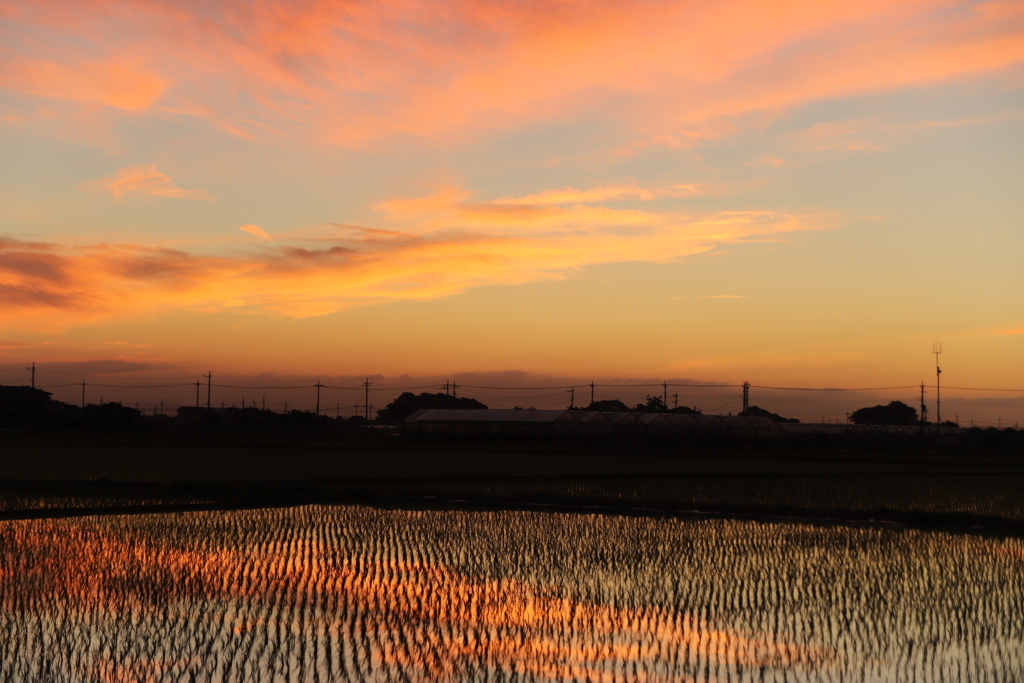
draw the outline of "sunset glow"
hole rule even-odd
[[[27,362],[77,364],[84,378],[113,360],[138,366],[118,377],[187,376],[211,368],[243,378],[265,373],[316,378],[364,374],[428,376],[521,371],[543,377],[640,377],[824,387],[905,386],[935,377],[932,341],[944,341],[943,380],[955,388],[1024,389],[1024,230],[1024,4],[1015,1],[795,2],[441,2],[188,2],[0,0],[0,331],[0,384],[24,383]],[[1024,420],[1024,393],[975,394],[1009,401],[1001,416]]]

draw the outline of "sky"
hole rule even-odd
[[[529,386],[636,380],[846,388],[905,387],[877,396],[912,400],[908,386],[935,382],[934,342],[943,342],[942,380],[950,398],[975,401],[978,419],[1024,416],[1024,2],[601,2],[209,2],[0,0],[0,383],[27,383],[26,365],[38,363],[41,383],[157,381],[212,372],[236,382],[376,379],[396,387],[464,377]],[[797,412],[822,412],[805,399]]]

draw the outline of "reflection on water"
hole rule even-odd
[[[1024,544],[1019,540],[875,529],[510,512],[409,512],[347,507],[308,508],[26,521],[0,523],[0,680],[175,681],[678,681],[1008,681],[1024,679]]]

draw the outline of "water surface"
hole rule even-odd
[[[400,511],[338,506],[312,506],[288,509],[47,519],[0,522],[0,679],[90,681],[679,681],[1024,681],[1024,541],[1013,539],[869,528],[525,512]]]

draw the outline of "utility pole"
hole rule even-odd
[[[667,410],[667,401],[668,397],[667,388],[667,380],[663,380],[663,404]]]
[[[31,371],[31,386],[34,390],[35,386],[35,374],[36,366],[33,361],[31,367],[24,368]]]
[[[211,393],[212,371],[208,371],[208,374],[203,376],[208,380],[207,383],[208,394],[207,397],[207,409],[209,413],[211,409]]]
[[[926,420],[926,415],[927,409],[925,403],[925,385],[922,379],[920,387],[920,405],[921,411],[920,420],[921,424],[924,424]]]
[[[457,398],[457,389],[458,385],[453,380],[452,385],[452,398],[455,399]]]
[[[367,377],[365,381],[363,386],[365,391],[365,418],[368,423],[369,421],[369,388],[371,385]]]
[[[743,386],[743,412],[746,412],[749,408],[749,393],[750,385],[749,381],[745,381],[742,386]]]
[[[82,388],[81,402],[81,406],[84,410],[85,404],[85,391],[86,383],[84,380],[81,384]]]
[[[573,385],[568,391],[569,394],[570,392],[570,410],[574,409],[574,394],[575,388]]]
[[[316,416],[319,417],[320,411],[320,395],[321,383],[318,381],[316,385],[317,392],[316,407]]]
[[[446,397],[450,397],[450,384],[448,380],[446,380],[446,382],[444,386]]]
[[[936,425],[941,425],[940,384],[940,380],[941,370],[939,366],[939,356],[942,352],[942,342],[933,343],[933,352],[936,358]]]
[[[673,394],[674,402],[673,409],[677,409],[678,407],[679,392],[677,391]]]
[[[196,391],[196,418],[198,419],[199,412],[200,398],[200,388],[201,384],[199,380],[195,381]]]
[[[595,399],[595,385],[593,381],[590,384],[591,396],[590,394],[591,400],[590,404],[593,404]]]

